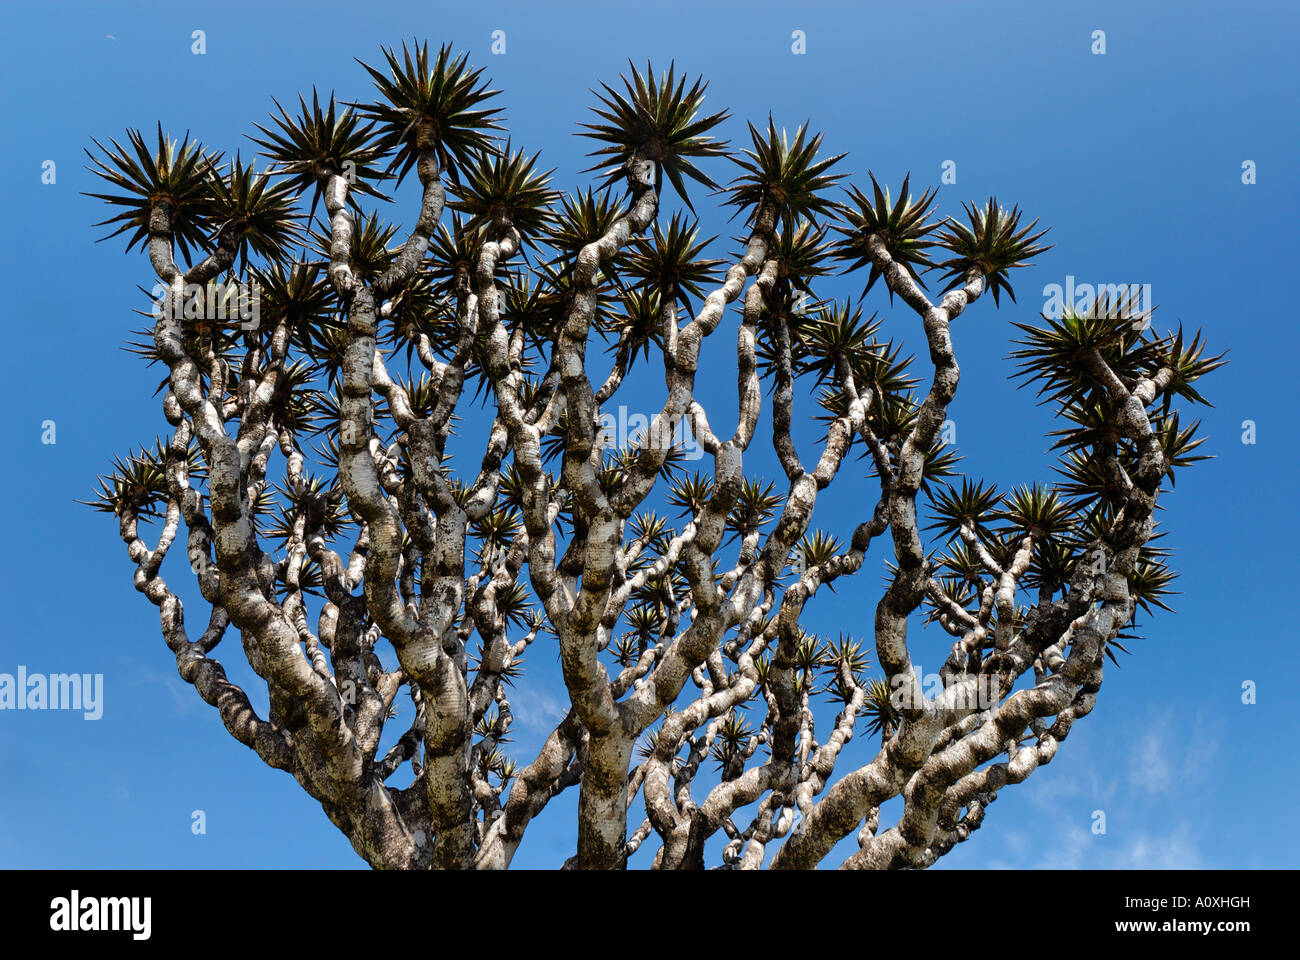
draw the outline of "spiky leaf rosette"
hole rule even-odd
[[[687,224],[683,215],[674,213],[665,232],[657,220],[653,225],[652,237],[638,237],[632,243],[627,257],[628,269],[637,279],[653,288],[663,297],[680,301],[687,309],[691,309],[690,297],[704,298],[703,286],[716,279],[718,266],[724,261],[700,256],[714,238],[700,240],[696,222]]]
[[[664,461],[659,468],[659,475],[671,481],[682,472],[687,452],[683,443],[668,432],[654,436],[647,426],[632,431],[627,445],[620,449],[606,451],[611,479],[617,479],[620,484],[630,470],[642,450],[652,446],[664,452]]]
[[[871,268],[863,294],[868,293],[883,273],[870,256],[872,237],[878,237],[893,260],[905,269],[914,282],[924,288],[916,268],[928,269],[934,266],[925,251],[935,244],[925,239],[935,225],[928,218],[938,188],[931,188],[914,201],[909,191],[910,174],[905,176],[897,201],[892,203],[888,188],[881,189],[873,174],[869,173],[873,188],[874,201],[852,184],[848,189],[850,203],[844,206],[843,215],[847,223],[833,228],[844,236],[836,245],[835,255],[837,259],[850,261],[844,272],[850,272],[868,264]]]
[[[332,386],[336,386],[338,378],[341,373],[347,345],[347,330],[344,322],[321,325],[313,337],[312,358],[322,378]],[[338,428],[338,419],[336,415],[330,422],[331,428]]]
[[[1071,422],[1074,426],[1048,433],[1048,437],[1057,437],[1050,449],[1064,449],[1071,453],[1094,448],[1099,446],[1104,449],[1111,448],[1122,440],[1117,413],[1113,405],[1104,396],[1094,395],[1061,408],[1060,417]]]
[[[663,310],[660,291],[651,289],[633,289],[624,294],[620,301],[621,309],[602,319],[599,331],[603,336],[617,332],[617,341],[607,348],[611,351],[626,350],[627,369],[631,370],[639,354],[648,361],[651,345],[662,350]]]
[[[1194,436],[1200,424],[1198,419],[1185,428],[1180,430],[1179,412],[1173,411],[1167,416],[1163,416],[1154,420],[1153,427],[1159,435],[1165,468],[1165,475],[1169,476],[1171,488],[1175,485],[1174,469],[1187,466],[1196,461],[1211,459],[1209,455],[1195,455],[1190,452],[1202,444],[1206,438]]]
[[[940,437],[936,437],[924,454],[919,489],[929,495],[934,481],[957,475],[956,465],[963,459],[952,446]],[[873,475],[876,466],[873,461]]]
[[[1129,388],[1159,361],[1159,342],[1145,335],[1143,325],[1133,322],[1138,318],[1131,305],[1113,304],[1105,298],[1098,298],[1086,312],[1066,311],[1059,319],[1043,315],[1046,325],[1041,327],[1015,322],[1015,326],[1027,334],[1024,339],[1012,341],[1021,348],[1008,355],[1019,362],[1015,376],[1024,378],[1025,384],[1040,382],[1038,394],[1042,403],[1052,401],[1082,408],[1091,403],[1107,407],[1110,402],[1105,386],[1099,379],[1096,359],[1100,359]]]
[[[637,749],[638,757],[647,758],[655,755],[662,732],[662,723],[647,731]],[[670,705],[665,714],[665,720],[673,714],[674,710]],[[683,740],[678,747],[676,753],[680,753],[682,747],[687,744]],[[672,766],[674,772],[676,772],[678,760],[674,759]]]
[[[711,476],[696,471],[689,477],[683,476],[670,485],[667,501],[670,506],[680,507],[680,515],[687,516],[698,513],[706,505],[713,490],[713,481]]]
[[[978,594],[973,588],[973,581],[960,575],[951,575],[936,577],[936,583],[941,594],[959,607],[970,612],[968,608],[973,604],[977,604]],[[931,593],[927,592],[923,601],[930,609],[926,619],[927,623],[939,621],[950,609],[939,602]],[[940,565],[945,558],[935,557],[936,568]]]
[[[823,666],[821,658],[819,638],[804,631],[795,646],[794,668],[801,673],[808,674]]]
[[[397,239],[397,227],[380,219],[376,211],[358,219],[354,226],[349,266],[353,274],[364,283],[380,276],[388,269],[400,248],[400,243]],[[311,231],[316,250],[328,264],[331,257],[332,238],[327,226]]]
[[[1226,352],[1213,356],[1204,356],[1206,344],[1202,340],[1202,331],[1197,330],[1190,343],[1185,343],[1184,333],[1181,323],[1176,333],[1164,339],[1157,349],[1161,352],[1160,365],[1166,366],[1173,371],[1173,377],[1165,393],[1164,410],[1168,413],[1170,401],[1175,394],[1194,402],[1212,406],[1192,385],[1201,377],[1226,364]]]
[[[833,217],[841,205],[822,195],[844,177],[826,172],[846,154],[819,158],[823,135],[819,133],[810,137],[807,125],[800,125],[792,141],[783,128],[778,132],[770,115],[767,128],[763,133],[750,122],[749,127],[753,148],[743,150],[745,159],[737,157],[735,161],[744,171],[724,192],[728,195],[727,204],[747,211],[747,222],[752,223],[762,205],[771,203],[781,223],[793,223],[804,217],[815,222],[817,217]]]
[[[871,735],[879,735],[883,741],[888,739],[897,727],[901,715],[893,700],[888,682],[883,678],[872,678],[866,685],[867,694],[861,714],[867,719],[866,734]]]
[[[734,780],[743,768],[746,747],[754,732],[743,714],[732,711],[726,718],[717,733],[717,738],[710,749],[710,756],[715,760],[722,771],[723,781]]]
[[[471,522],[471,533],[485,544],[496,550],[509,546],[521,529],[522,519],[517,508],[508,505],[496,509]]]
[[[155,203],[165,203],[170,209],[173,235],[184,259],[190,260],[190,246],[200,250],[206,247],[213,196],[213,170],[221,156],[189,141],[188,133],[180,144],[165,135],[159,123],[156,149],[150,152],[140,131],[132,129],[126,131],[130,152],[111,137],[112,150],[92,139],[102,158],[86,150],[94,166],[87,168],[121,192],[85,194],[126,209],[95,226],[117,226],[104,240],[128,232],[128,254],[137,244],[147,248],[149,237],[149,222]]]
[[[539,153],[527,158],[522,150],[511,153],[508,141],[503,152],[484,153],[465,164],[461,181],[453,189],[457,199],[448,206],[468,217],[465,230],[486,232],[489,239],[496,239],[507,222],[515,227],[527,240],[536,237],[552,219],[551,206],[561,194],[548,187],[552,171],[538,172],[535,168]]]
[[[238,300],[244,295],[235,285],[213,280],[203,287],[188,292],[178,312],[182,327],[182,345],[189,356],[205,356],[210,352],[214,359],[232,362],[232,355],[239,347],[245,323],[240,307],[248,302]],[[149,290],[139,286],[140,292],[150,299],[149,309],[135,311],[149,319],[145,327],[131,331],[132,338],[123,346],[126,351],[146,360],[148,366],[163,362],[153,335],[155,323],[167,307]],[[210,385],[210,370],[203,364],[198,371],[204,390]],[[224,310],[225,316],[208,319],[205,305],[211,301],[215,313]],[[161,380],[155,393],[162,392],[170,382],[170,374]]]
[[[217,231],[214,239],[219,245],[225,236],[237,241],[240,260],[246,266],[249,251],[273,263],[285,259],[290,248],[302,243],[302,235],[295,206],[296,194],[288,182],[273,183],[268,172],[257,173],[252,163],[245,166],[238,155],[230,161],[224,176],[214,172],[211,185],[210,219]]]
[[[541,348],[553,343],[574,301],[574,273],[553,261],[535,264],[535,278],[517,275],[512,279],[514,294],[507,292],[506,302],[502,309],[502,318],[512,330],[521,323],[534,344]],[[615,317],[621,289],[602,284],[597,288],[593,327],[602,337],[617,326]]]
[[[1076,551],[1077,544],[1057,538],[1035,544],[1032,562],[1023,579],[1025,589],[1042,591],[1050,595],[1061,589],[1071,578],[1079,561],[1079,555]]]
[[[741,490],[726,520],[726,529],[732,531],[732,539],[745,536],[757,531],[771,519],[782,502],[782,497],[773,493],[774,483],[763,484],[762,478],[747,478],[742,481]]]
[[[429,252],[426,261],[425,270],[432,284],[435,293],[449,297],[458,293],[462,284],[467,292],[479,260],[479,255],[484,238],[477,232],[466,229],[463,219],[459,213],[453,212],[451,218],[451,226],[441,223],[431,236]],[[505,278],[505,265],[499,263],[496,277],[499,281]]]
[[[874,338],[880,326],[873,316],[864,320],[861,309],[846,303],[833,303],[801,318],[795,329],[797,374],[814,374],[818,385],[828,380],[838,382],[841,362],[854,374],[869,369],[882,347]],[[869,383],[855,383],[860,394]]]
[[[458,332],[455,321],[455,308],[451,301],[436,292],[431,277],[426,273],[419,273],[407,280],[390,298],[386,308],[390,325],[382,333],[384,342],[404,349],[408,367],[413,363],[423,341],[435,355],[444,356],[454,349]]]
[[[370,184],[385,179],[386,174],[375,165],[383,153],[372,140],[373,130],[351,107],[338,108],[332,95],[323,110],[317,92],[314,87],[311,108],[299,94],[300,112],[297,118],[292,118],[278,101],[273,101],[280,113],[270,115],[274,129],[255,123],[266,139],[251,138],[276,165],[276,172],[288,175],[288,182],[297,192],[313,187],[313,212],[329,176],[344,176],[349,182],[349,200],[354,205],[357,194],[388,199]]]
[[[352,521],[343,503],[342,489],[336,482],[306,473],[294,482],[287,482],[270,488],[278,499],[278,511],[275,517],[264,525],[261,530],[273,543],[284,544],[294,536],[297,524],[302,520],[306,530],[319,530],[326,540],[334,540]]]
[[[725,143],[706,134],[730,115],[725,111],[701,116],[707,83],[698,77],[689,90],[684,75],[677,81],[674,63],[657,79],[649,63],[644,75],[630,62],[631,79],[620,74],[625,90],[621,92],[602,82],[604,93],[596,93],[602,106],[593,108],[601,123],[583,123],[580,135],[608,145],[588,154],[599,159],[589,170],[601,173],[603,187],[614,183],[626,174],[630,162],[649,161],[656,165],[656,190],[660,189],[665,176],[688,207],[692,207],[683,178],[687,177],[714,190],[718,185],[695,165],[694,159],[725,156]]]
[[[1143,551],[1133,569],[1127,576],[1130,593],[1136,602],[1133,623],[1136,619],[1136,610],[1138,606],[1149,615],[1153,612],[1151,608],[1155,606],[1168,612],[1173,612],[1172,608],[1165,603],[1163,599],[1177,593],[1169,588],[1178,575],[1157,558]]]
[[[275,381],[275,388],[269,399],[272,409],[276,410],[276,426],[294,435],[309,433],[318,428],[318,411],[313,399],[314,391],[310,389],[318,374],[317,365],[308,358],[300,358],[285,367]]]
[[[1017,206],[1008,210],[999,205],[995,197],[991,197],[983,210],[972,204],[965,204],[969,227],[949,217],[946,225],[947,229],[938,235],[938,243],[952,252],[955,256],[938,264],[944,271],[943,279],[954,279],[954,286],[962,284],[970,268],[978,269],[984,277],[997,306],[1001,290],[1005,290],[1014,302],[1014,292],[1007,279],[1009,269],[1030,265],[1030,258],[1051,248],[1037,243],[1048,231],[1033,232],[1037,220],[1024,227],[1020,227],[1021,213]]]
[[[792,313],[803,313],[817,305],[809,300],[814,297],[810,282],[817,278],[829,275],[831,271],[827,264],[830,245],[825,238],[825,229],[807,219],[783,222],[769,251],[769,258],[778,261],[777,281],[766,302],[778,304],[784,302]]]
[[[625,668],[632,665],[638,661],[642,653],[640,640],[634,633],[626,633],[614,640],[607,649],[612,656],[616,664]]]
[[[910,390],[903,393],[883,396],[882,402],[874,403],[867,408],[868,423],[875,434],[881,440],[896,459],[903,443],[914,427],[920,406],[914,392]]]
[[[795,576],[801,576],[803,572],[815,566],[827,563],[839,553],[842,545],[838,538],[821,530],[816,530],[802,537],[792,552],[792,562],[795,567]],[[833,585],[827,584],[827,589],[834,591]]]
[[[1004,569],[1010,566],[1013,562],[1017,552],[1021,546],[1023,535],[1012,528],[1002,528],[992,532],[983,538],[983,543],[994,562]]]
[[[638,604],[626,612],[624,616],[630,635],[636,639],[642,652],[645,645],[655,640],[660,634],[666,622],[666,616],[659,605],[651,604]]]
[[[493,709],[486,712],[475,727],[475,735],[482,737],[490,737],[501,743],[511,742],[508,733],[509,727],[506,721],[506,717],[497,710]]]
[[[166,474],[167,448],[161,438],[156,438],[153,449],[143,447],[136,453],[114,458],[112,472],[99,477],[99,488],[92,501],[78,501],[101,511],[120,516],[129,510],[141,517],[160,517],[164,511],[159,507],[167,503],[170,497]],[[205,476],[205,468],[197,443],[192,443],[186,452],[186,469],[188,478],[197,481]]]
[[[870,664],[871,660],[870,654],[860,641],[854,640],[849,636],[841,632],[834,642],[827,638],[819,652],[819,661],[822,666],[838,674],[847,673],[854,683],[860,685],[862,681],[862,674]]]
[[[913,355],[901,356],[902,347],[888,341],[875,344],[874,348],[853,359],[852,366],[855,382],[860,393],[869,388],[875,401],[871,409],[878,412],[889,399],[909,396],[920,380],[907,374],[914,360]]]
[[[1037,538],[1059,537],[1072,529],[1074,521],[1074,508],[1060,497],[1057,491],[1035,483],[1020,487],[1003,496],[1001,506],[996,515],[1000,519],[1008,522],[1015,535],[1031,535]]]
[[[563,320],[562,305],[554,290],[545,284],[534,285],[530,276],[514,276],[511,283],[503,287],[503,295],[500,305],[500,317],[507,330],[513,332],[522,329],[530,342],[535,346],[552,343]],[[607,312],[605,303],[599,300],[598,323],[604,323]],[[532,402],[531,395],[522,398],[526,405]],[[537,385],[525,383],[525,388],[530,391]]]
[[[1063,456],[1053,469],[1065,479],[1057,486],[1063,495],[1071,497],[1082,507],[1092,506],[1097,500],[1103,498],[1116,502],[1122,502],[1127,492],[1125,487],[1097,457],[1078,451],[1072,451]]]
[[[975,551],[962,540],[951,540],[945,553],[935,555],[932,560],[933,568],[949,571],[955,579],[963,585],[958,593],[964,591],[967,586],[974,588],[982,585],[983,579],[987,572]],[[950,596],[957,596],[949,591]],[[941,581],[951,578],[943,577]]]
[[[992,484],[986,486],[982,479],[974,483],[963,476],[960,489],[951,484],[931,494],[931,506],[934,511],[934,521],[927,529],[938,529],[939,536],[950,539],[958,534],[964,525],[968,525],[978,534],[988,533],[987,524],[998,518],[997,509],[1003,498]]]
[[[607,189],[598,193],[589,188],[584,192],[563,195],[547,235],[547,244],[557,252],[553,262],[567,266],[573,262],[585,246],[600,239],[627,212],[620,200]],[[626,255],[622,248],[616,258],[613,276],[617,276],[617,266]]]
[[[497,121],[500,108],[484,109],[482,105],[499,93],[480,80],[483,70],[468,67],[466,54],[453,58],[449,45],[443,44],[431,63],[427,44],[415,44],[414,59],[403,41],[401,60],[394,49],[381,48],[390,75],[357,60],[373,79],[381,99],[359,107],[364,115],[375,122],[378,148],[385,154],[397,148],[386,172],[395,172],[399,184],[418,160],[423,141],[435,150],[440,167],[454,183],[459,181],[460,172],[475,158],[492,151],[493,131],[503,129]]]
[[[802,331],[818,322],[818,317],[827,309],[834,309],[834,305],[818,300],[811,286],[811,281],[831,273],[827,266],[829,245],[825,239],[825,229],[805,219],[797,222],[782,224],[769,250],[769,259],[777,261],[778,269],[776,282],[763,301],[757,350],[759,368],[769,380],[783,358],[776,333],[777,320],[784,320],[790,336],[792,371],[796,377],[805,372],[799,360],[806,351],[800,341]]]
[[[870,401],[867,405],[867,421],[872,431],[881,442],[890,464],[896,463],[904,440],[912,433],[920,408],[913,392],[908,388],[917,382],[905,374],[912,357],[897,361],[899,349],[887,342],[857,364],[854,375],[861,396],[865,387],[870,387]],[[931,481],[956,474],[955,465],[961,458],[940,433],[924,453],[920,489],[929,494]],[[814,418],[828,423],[847,414],[849,405],[845,390],[831,389],[820,392],[818,403],[827,413]],[[879,477],[874,450],[864,444],[859,454],[861,458],[871,458],[871,477]]]

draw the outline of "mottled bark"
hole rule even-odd
[[[611,299],[629,298],[628,262],[661,223],[663,143],[630,149],[617,176],[624,204],[595,234],[553,259],[536,248],[555,239],[502,199],[446,252],[447,194],[467,195],[440,167],[440,128],[425,118],[405,138],[421,187],[414,228],[374,266],[362,261],[357,180],[321,162],[310,175],[325,208],[321,268],[340,325],[331,352],[307,340],[302,320],[285,311],[220,342],[185,318],[190,286],[234,273],[248,225],[224,227],[195,265],[175,263],[178,202],[161,194],[148,200],[147,251],[167,297],[151,339],[166,372],[161,480],[148,496],[113,501],[138,590],[154,604],[178,670],[239,742],[296,779],[374,868],[506,869],[551,798],[577,787],[576,868],[618,869],[651,839],[657,869],[813,869],[852,831],[859,844],[842,868],[925,868],[974,833],[999,791],[1053,760],[1074,724],[1095,709],[1107,648],[1134,619],[1160,485],[1173,464],[1161,410],[1185,377],[1167,340],[1153,340],[1145,367],[1116,369],[1109,341],[1078,352],[1076,376],[1114,411],[1114,431],[1086,449],[1109,473],[1104,515],[1089,528],[1075,515],[1068,539],[1028,522],[999,541],[977,516],[958,518],[947,542],[926,536],[918,505],[960,375],[950,329],[1003,268],[966,262],[941,296],[927,295],[889,226],[861,227],[859,269],[879,271],[897,308],[884,329],[924,334],[931,369],[924,395],[914,401],[870,372],[886,357],[879,343],[821,346],[795,303],[804,269],[788,239],[810,211],[839,223],[840,207],[797,209],[792,190],[770,184],[750,202],[744,247],[683,322],[673,281],[646,275],[632,292],[657,295],[654,335],[624,324],[605,367],[588,354]],[[670,447],[631,437],[614,470],[599,421],[621,401],[645,413],[651,438],[687,419],[710,472],[675,526],[659,517],[676,468]],[[527,764],[504,760],[515,719],[509,697],[527,649],[559,656],[568,711]],[[738,373],[734,431],[716,435],[695,383],[711,336],[733,322]],[[874,617],[872,641],[860,651],[809,636],[807,608],[825,587]],[[458,477],[445,449],[471,382],[488,396],[492,416],[476,467]],[[907,622],[925,604],[951,644],[938,695],[927,695],[914,671]],[[159,571],[183,525],[190,568],[210,616],[201,638],[189,639],[180,601]],[[300,407],[324,381],[299,378],[297,359],[336,367],[324,458]],[[232,627],[270,702],[263,719],[213,655]],[[834,482],[862,486],[858,516],[827,518],[848,544],[813,537],[819,494]],[[785,481],[752,522],[754,443],[769,442]],[[874,709],[881,746],[870,763],[843,771],[844,748]],[[663,391],[628,396],[636,352],[647,349],[663,369]],[[944,548],[969,552],[968,597],[955,596],[934,555]],[[527,327],[513,298],[538,289],[552,296],[546,322]],[[1044,583],[1043,552],[1055,545],[1072,552],[1067,577]],[[891,695],[886,717],[862,670],[872,653]],[[811,370],[825,389],[822,437],[814,440]],[[902,817],[882,830],[880,806],[902,796]],[[842,468],[856,455],[875,466],[876,482]],[[265,533],[271,502],[285,508],[275,539]],[[398,738],[380,746],[386,724],[407,709]],[[889,574],[882,594],[867,596],[885,560]],[[437,302],[418,300],[424,282],[440,284]],[[376,650],[387,643],[399,666],[387,670]],[[908,414],[894,423],[882,411],[902,402]],[[158,533],[151,549],[140,528],[151,519]],[[1018,606],[1036,576],[1037,603]],[[826,710],[817,677],[838,703]]]

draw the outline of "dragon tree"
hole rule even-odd
[[[1178,407],[1203,402],[1195,383],[1224,362],[1181,330],[1158,333],[1146,305],[1126,296],[1016,325],[1012,368],[1060,420],[1049,437],[1057,480],[1004,489],[963,474],[943,427],[960,381],[950,328],[978,300],[1014,299],[1010,274],[1046,248],[1038,224],[992,198],[939,215],[936,192],[855,184],[812,129],[751,122],[740,147],[718,136],[729,114],[705,110],[705,81],[639,67],[597,90],[593,116],[577,132],[595,144],[588,186],[562,193],[535,154],[511,145],[496,92],[462,54],[405,43],[364,68],[374,88],[358,102],[302,95],[258,126],[244,155],[135,129],[87,151],[111,209],[108,234],[148,253],[152,301],[127,348],[158,368],[164,433],[116,459],[89,503],[116,517],[138,590],[154,605],[179,674],[262,762],[293,777],[373,868],[506,869],[533,822],[562,791],[577,791],[576,847],[564,867],[618,869],[649,839],[655,868],[922,868],[971,837],[1000,791],[1053,760],[1074,725],[1095,708],[1106,666],[1144,615],[1165,608],[1173,577],[1157,532],[1157,500],[1202,441]],[[534,755],[510,755],[518,732],[510,694],[529,682],[525,655],[560,663],[565,708]],[[838,609],[857,608],[833,637],[805,629],[810,602],[857,577]],[[862,512],[812,526],[819,497],[839,476]],[[730,247],[702,229],[695,205],[709,196],[744,234]],[[735,405],[700,363],[735,342]],[[612,412],[631,383],[643,426],[619,436]],[[243,658],[258,682],[251,694],[229,678],[218,658]],[[912,665],[918,645],[944,665],[925,690]],[[923,371],[896,340],[910,325],[929,347]],[[202,629],[186,625],[180,592],[205,609]],[[391,220],[404,182],[409,229]],[[897,822],[880,822],[883,804],[901,796]],[[818,294],[851,283],[847,299]]]

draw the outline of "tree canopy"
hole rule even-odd
[[[91,167],[106,183],[107,233],[147,252],[159,286],[129,349],[160,369],[165,434],[116,459],[91,503],[113,516],[178,669],[239,742],[294,778],[375,868],[507,868],[533,819],[563,790],[578,792],[576,868],[617,868],[653,837],[656,868],[812,868],[855,833],[847,868],[925,868],[971,835],[1000,791],[1052,760],[1074,724],[1094,709],[1104,673],[1143,613],[1166,607],[1173,577],[1156,529],[1157,500],[1203,442],[1183,409],[1204,402],[1197,381],[1223,363],[1196,334],[1155,330],[1148,304],[1124,294],[1017,326],[1012,370],[1061,421],[1050,437],[1058,480],[1003,489],[965,473],[943,427],[960,379],[949,328],[987,292],[995,309],[1014,300],[1013,275],[1047,247],[1038,221],[993,197],[940,215],[937,190],[856,182],[813,129],[752,121],[739,145],[721,138],[726,111],[709,112],[705,80],[638,64],[594,94],[590,187],[562,193],[539,155],[510,141],[498,94],[464,54],[419,43],[381,51],[369,100],[348,103],[314,90],[255,126],[259,162],[159,130],[93,144]],[[567,710],[534,756],[512,756],[512,690],[528,683],[524,654],[560,658]],[[735,336],[735,409],[706,411],[696,391],[704,347]],[[814,595],[854,582],[862,614],[831,637],[800,626]],[[819,496],[835,480],[860,489],[861,512],[844,538],[812,524]],[[208,621],[195,639],[162,563],[183,531],[187,563],[168,565],[169,576],[193,578]],[[946,653],[936,690],[914,672],[912,653],[922,625],[941,631]],[[389,219],[389,194],[415,174],[420,199],[409,231]],[[244,657],[266,688],[261,713],[215,655]],[[707,197],[744,232],[732,251],[699,222]],[[663,374],[658,395],[620,393],[637,363]],[[920,323],[929,364],[905,355],[894,331]],[[879,745],[870,761],[844,770],[844,745],[856,735]],[[768,441],[781,474],[766,478],[746,465]],[[845,300],[818,295],[844,273],[863,289]],[[453,462],[448,448],[459,427],[478,462]],[[898,822],[881,824],[881,805],[902,797]],[[870,569],[884,574],[884,588],[869,598]]]

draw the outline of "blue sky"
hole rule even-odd
[[[583,185],[585,142],[573,136],[599,80],[614,81],[628,59],[678,66],[710,80],[709,105],[733,113],[722,132],[735,143],[768,115],[789,128],[809,119],[860,185],[869,169],[888,184],[938,185],[944,161],[956,163],[957,182],[939,188],[942,214],[995,194],[1051,226],[1052,249],[1013,277],[1019,304],[981,299],[953,328],[963,382],[951,410],[965,471],[1007,485],[1051,478],[1044,434],[1054,428],[1050,414],[1007,380],[1011,320],[1033,321],[1051,282],[1150,282],[1159,326],[1201,327],[1232,362],[1204,383],[1214,407],[1197,409],[1213,459],[1182,473],[1162,517],[1180,574],[1177,613],[1148,621],[1121,670],[1109,667],[1097,710],[1076,727],[1053,763],[998,799],[979,833],[943,861],[953,867],[1280,867],[1300,862],[1291,814],[1300,804],[1291,684],[1297,664],[1289,597],[1296,545],[1294,379],[1294,225],[1299,195],[1294,38],[1300,20],[1294,3],[999,3],[586,3],[252,4],[67,3],[8,7],[0,68],[6,100],[0,154],[8,217],[0,236],[8,344],[0,370],[6,516],[0,597],[11,618],[0,639],[0,671],[103,673],[106,710],[96,722],[71,713],[0,712],[0,867],[359,866],[350,846],[290,777],[263,767],[179,678],[158,632],[156,610],[131,587],[131,568],[112,519],[79,506],[111,459],[166,427],[152,392],[160,375],[119,349],[153,280],[145,257],[97,240],[106,209],[80,192],[99,188],[82,166],[89,140],[162,125],[233,153],[273,106],[315,86],[348,99],[370,96],[360,59],[409,37],[456,44],[494,80],[515,145],[540,150],[562,188]],[[553,650],[532,649],[514,705],[520,724],[513,754],[530,760],[564,699]],[[868,637],[884,551],[878,544],[854,583],[809,605],[808,628]],[[554,865],[572,852],[576,793],[570,790],[531,827],[515,865]],[[875,496],[862,464],[850,464],[820,503],[814,524],[845,539]],[[707,346],[701,395],[734,412],[734,342],[729,324]],[[891,310],[881,285],[867,300],[928,373],[919,322],[902,304]],[[737,227],[698,191],[696,206],[724,256]],[[940,633],[912,636],[913,661],[936,670],[947,648]],[[231,637],[217,652],[234,679],[251,679]],[[414,207],[406,190],[385,215],[409,223]],[[825,295],[857,296],[859,278],[819,287]],[[841,763],[864,762],[872,748],[859,736]],[[775,475],[771,455],[759,450],[746,469]],[[207,834],[191,834],[191,811],[206,811]],[[191,54],[192,30],[205,30],[206,54]],[[491,54],[492,31],[505,30],[506,54]],[[188,594],[190,628],[202,622],[202,606]],[[1106,54],[1092,54],[1094,30],[1105,30]],[[1242,704],[1243,682],[1257,685],[1257,704]],[[56,443],[41,443],[45,420],[56,422]],[[793,31],[804,30],[806,54],[792,53]],[[1106,812],[1106,834],[1092,833],[1095,810]],[[1244,162],[1254,161],[1257,183],[1242,183]],[[42,184],[43,163],[55,161],[55,183]],[[1254,421],[1256,443],[1242,443],[1245,420]],[[725,161],[705,170],[730,177]]]

